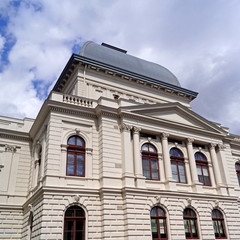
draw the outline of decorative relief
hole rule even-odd
[[[81,134],[80,133],[80,129],[76,128],[75,130],[77,135]]]
[[[29,211],[32,212],[33,212],[33,208],[32,204],[29,204],[28,207]]]
[[[0,171],[1,173],[1,169],[5,167],[4,166],[3,164],[0,164]]]
[[[190,198],[187,199],[188,206],[191,206],[192,204],[192,199]]]
[[[75,202],[79,202],[80,200],[80,196],[79,195],[75,195],[73,198],[73,199]]]
[[[9,145],[5,145],[5,151],[8,152],[14,152],[12,153],[16,152],[17,148],[17,146],[11,145],[13,146]]]
[[[161,197],[159,196],[155,196],[156,202],[156,203],[160,204],[161,202]]]
[[[215,207],[219,207],[219,201],[217,200],[214,201]]]
[[[130,131],[132,128],[133,127],[124,123],[123,122],[120,126],[120,128],[121,132],[126,131],[126,132],[130,132]]]

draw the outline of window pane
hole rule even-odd
[[[159,179],[158,172],[158,167],[157,160],[151,160],[152,175],[152,179],[158,180]]]
[[[70,145],[75,145],[75,136],[69,138],[67,143]]]
[[[180,181],[182,183],[186,183],[186,179],[185,172],[184,164],[179,164],[178,167],[179,167]]]
[[[156,150],[154,146],[150,144],[149,145],[149,151],[152,152],[156,152]]]
[[[83,238],[83,232],[76,232],[76,240],[82,240]]]
[[[155,219],[151,219],[151,223],[152,233],[152,237],[154,238],[158,238],[157,224],[157,220]]]
[[[143,175],[148,179],[150,179],[150,173],[149,164],[149,160],[145,158],[143,158]]]
[[[158,216],[165,216],[165,213],[163,209],[159,207],[157,208],[158,214]]]
[[[151,216],[157,216],[157,211],[156,213],[157,209],[155,206],[154,208],[152,208],[151,212]]]
[[[184,223],[185,233],[186,237],[190,237],[191,236],[190,233],[190,227],[189,220],[186,220],[185,218]]]
[[[141,149],[143,150],[141,151],[148,151],[148,144],[144,144]]]
[[[69,153],[67,155],[68,160],[67,158],[67,174],[70,175],[74,175],[74,155]]]
[[[84,146],[85,145],[83,140],[79,137],[77,137],[77,141],[76,145],[79,146]]]
[[[77,220],[76,223],[76,230],[84,230],[84,222],[81,220]]]
[[[179,181],[178,176],[177,166],[175,162],[172,162],[171,165],[173,179],[177,181],[178,182]]]
[[[166,234],[165,229],[165,219],[159,219],[160,231],[161,236]]]
[[[66,220],[65,223],[65,230],[68,231],[72,231],[73,229],[73,221],[71,220]]]
[[[204,177],[205,176],[209,176],[208,172],[208,168],[206,167],[202,167]]]
[[[72,232],[65,232],[64,236],[64,240],[73,240],[73,236]]]

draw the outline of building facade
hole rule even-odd
[[[190,103],[197,96],[195,92],[182,88],[176,77],[164,67],[129,55],[124,50],[105,44],[100,45],[86,41],[79,54],[73,54],[41,109],[35,120],[26,118],[22,120],[5,117],[0,118],[0,239],[36,240],[40,239],[71,240],[95,239],[154,240],[166,239],[173,240],[196,239],[210,240],[219,239],[240,240],[240,186],[240,136],[231,134],[219,124],[208,121],[191,110]]]

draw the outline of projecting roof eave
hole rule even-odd
[[[191,99],[192,100],[196,98],[198,94],[198,93],[178,86],[174,85],[158,80],[151,78],[123,69],[97,61],[92,59],[88,58],[75,54],[73,54],[69,60],[53,88],[53,92],[54,91],[60,92],[61,90],[64,86],[66,82],[64,79],[69,70],[79,63],[85,64],[96,67],[97,68],[112,72],[116,74],[123,75],[133,79],[135,79],[146,82],[147,83],[152,84],[161,88],[168,89],[168,90],[180,93],[190,97]]]

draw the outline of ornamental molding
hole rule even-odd
[[[73,201],[75,202],[79,202],[80,200],[80,196],[79,195],[75,195],[74,197],[73,195]]]
[[[66,109],[62,109],[64,108],[50,106],[50,111],[54,112],[58,112],[74,115],[78,115],[86,117],[94,118],[98,117],[93,113],[88,113],[81,111],[79,111],[75,110],[77,111]]]
[[[222,151],[226,149],[226,145],[222,144],[219,144],[217,145],[220,151],[222,150]]]
[[[0,133],[0,138],[4,138],[18,140],[27,142],[31,142],[31,138],[29,137],[20,136],[8,134],[3,134],[5,133],[1,134]]]
[[[215,147],[218,145],[214,143],[211,143],[209,144],[210,148],[215,149]]]

